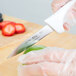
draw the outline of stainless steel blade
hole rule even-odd
[[[36,43],[46,36],[50,33],[54,31],[47,25],[45,26],[39,31],[32,36],[28,39],[25,41],[12,52],[9,57],[15,56],[16,55],[22,52],[28,48]]]

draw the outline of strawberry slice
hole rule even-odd
[[[0,22],[0,29],[1,29],[6,25],[10,23],[15,24],[15,22],[9,21],[2,21],[4,22]]]
[[[11,36],[15,34],[16,29],[14,24],[12,23],[8,23],[10,24],[6,24],[2,29],[2,34],[5,36]]]
[[[17,34],[25,32],[26,30],[24,25],[20,23],[17,23],[16,25],[15,23],[16,31]]]

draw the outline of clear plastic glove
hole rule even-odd
[[[76,50],[68,50],[60,48],[56,48],[52,47],[52,48],[50,47],[48,47],[42,50],[36,51],[32,51],[28,53],[21,56],[20,57],[18,61],[23,64],[25,65],[19,65],[18,70],[18,76],[76,76]]]
[[[64,25],[63,26],[65,30],[70,30],[71,27],[75,25],[76,25],[76,2],[68,11],[64,19]],[[52,8],[53,12],[54,13],[62,7],[68,2],[71,0],[53,0],[52,4]]]

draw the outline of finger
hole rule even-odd
[[[45,62],[36,64],[28,65],[24,65],[19,67],[18,70],[19,76],[59,76],[60,72],[63,70],[64,64],[56,63]]]
[[[62,63],[56,63],[44,62],[45,63],[40,63],[42,71],[44,75],[42,76],[59,76],[61,71],[62,69],[63,71],[64,64]]]
[[[70,25],[68,23],[64,23],[63,26],[66,31],[69,31],[70,29]]]
[[[71,10],[73,15],[74,15],[75,19],[76,17],[76,3],[75,3],[72,8]]]
[[[50,62],[55,62],[60,63],[66,61],[71,57],[73,56],[71,56],[74,51],[76,55],[76,53],[75,50],[68,50],[60,48],[56,48],[52,47],[54,48],[49,47],[42,50],[34,51],[33,51],[21,56],[20,55],[19,61],[23,64],[29,64],[43,62],[47,61]]]
[[[42,72],[40,66],[35,64],[31,64],[33,65],[20,65],[18,68],[18,76],[42,76]]]
[[[64,19],[64,22],[63,26],[66,31],[70,30],[72,26],[76,25],[76,7],[75,9],[76,5],[76,2],[71,8],[66,15]]]
[[[62,7],[68,2],[71,0],[53,0],[52,5],[52,9],[54,13]]]

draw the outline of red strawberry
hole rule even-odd
[[[17,34],[25,32],[26,30],[24,25],[20,23],[17,23],[16,25],[15,23],[16,31]]]
[[[1,29],[6,25],[10,23],[16,24],[14,23],[16,22],[8,21],[2,21],[4,22],[0,22],[0,29]]]
[[[14,24],[12,23],[8,23],[10,24],[6,24],[2,29],[2,34],[5,36],[11,36],[15,34],[16,29]]]

